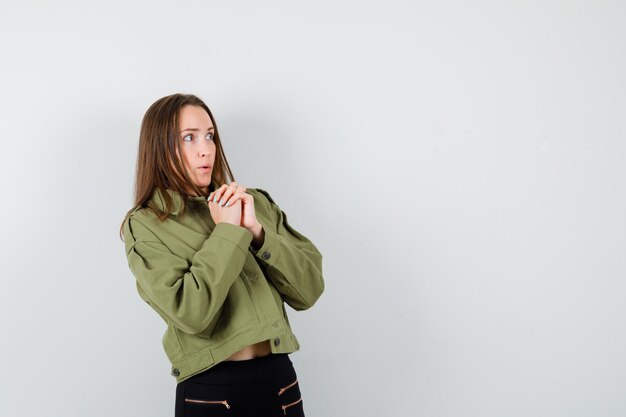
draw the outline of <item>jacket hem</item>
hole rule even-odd
[[[272,354],[281,353],[292,353],[300,349],[299,342],[283,318],[259,324],[254,324],[243,329],[238,333],[216,345],[211,346],[201,350],[184,359],[171,362],[173,375],[178,383],[207,370],[227,359],[236,352],[252,344],[269,339]]]

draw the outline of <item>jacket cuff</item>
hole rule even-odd
[[[245,254],[252,241],[253,237],[252,233],[246,228],[225,222],[222,222],[217,224],[211,234],[211,238],[219,238],[224,239],[234,244]]]
[[[272,229],[266,228],[263,224],[264,236],[264,243],[259,249],[255,249],[250,244],[250,251],[258,258],[262,260],[266,263],[273,266],[277,260],[280,254],[280,243],[278,235]]]

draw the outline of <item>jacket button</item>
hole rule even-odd
[[[181,374],[180,373],[179,369],[175,368],[172,371],[172,375],[176,377],[177,377]]]
[[[267,260],[271,257],[271,256],[270,252],[266,251],[262,253],[262,259]]]
[[[279,346],[280,344],[280,338],[275,338],[274,340],[274,344],[275,346]]]

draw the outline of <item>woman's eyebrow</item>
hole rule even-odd
[[[188,129],[184,129],[179,133],[182,133],[186,131],[191,131],[196,132],[194,131],[199,131],[202,129],[196,128],[186,128]],[[214,130],[214,127],[211,127],[207,130]]]

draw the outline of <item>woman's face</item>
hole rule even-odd
[[[215,157],[216,147],[215,143],[213,139],[214,129],[210,118],[208,114],[202,107],[190,105],[186,105],[181,108],[179,116],[179,120],[180,134],[179,139],[183,162],[189,176],[195,185],[206,194],[208,194],[208,187],[211,183],[211,179]]]

